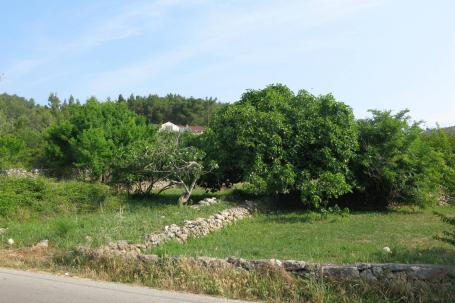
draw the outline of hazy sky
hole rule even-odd
[[[102,99],[108,96],[115,98],[120,94],[178,93],[186,96],[215,97],[224,102],[236,101],[246,89],[263,87],[272,83],[284,83],[294,90],[306,89],[315,94],[333,93],[336,98],[352,106],[357,117],[364,117],[369,108],[400,110],[408,107],[414,119],[427,121],[428,127],[437,122],[444,126],[455,125],[455,1],[451,0],[283,0],[231,1],[227,0],[97,1],[68,1],[0,0],[0,76],[0,91],[33,98],[44,105],[50,92],[55,92],[63,99],[71,94],[83,100],[92,95]]]

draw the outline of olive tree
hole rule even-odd
[[[151,192],[153,185],[159,182],[167,183],[158,192],[158,194],[165,190],[175,186],[179,186],[184,190],[178,201],[179,206],[187,203],[200,177],[207,173],[217,166],[214,162],[204,163],[205,153],[201,150],[194,146],[190,145],[189,138],[190,134],[185,134],[169,132],[161,132],[156,137],[154,142],[139,142],[133,146],[125,149],[119,156],[113,171],[113,179],[116,184],[126,184],[129,188],[131,184],[136,183],[139,192]],[[145,191],[142,188],[142,183],[146,183]]]
[[[112,177],[111,184],[119,186],[121,188],[126,188],[128,192],[143,194],[151,193],[154,187],[160,182],[165,180],[167,175],[164,170],[167,163],[166,152],[164,149],[165,145],[157,144],[157,141],[147,140],[141,140],[120,149],[117,155],[112,168]],[[166,185],[162,190],[167,189]]]

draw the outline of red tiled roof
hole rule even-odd
[[[188,126],[188,128],[190,128],[193,133],[201,133],[203,132],[205,128],[201,126],[193,125],[195,126]]]
[[[205,127],[197,125],[182,125],[176,124],[179,128],[188,129],[192,131],[194,133],[202,133],[205,129]]]

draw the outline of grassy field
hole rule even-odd
[[[137,243],[142,242],[145,234],[155,232],[172,223],[179,224],[188,219],[208,216],[232,205],[226,202],[198,209],[175,205],[181,190],[175,188],[159,196],[136,197],[113,192],[105,186],[74,181],[62,182],[46,179],[30,179],[0,178],[0,228],[8,228],[0,237],[0,266],[50,271],[97,279],[139,284],[154,287],[236,298],[279,302],[449,302],[455,291],[455,280],[435,284],[400,281],[392,284],[340,283],[295,277],[281,270],[272,268],[261,271],[244,271],[201,267],[191,263],[174,264],[171,258],[165,258],[156,266],[116,259],[94,260],[73,255],[70,250],[77,245],[89,244],[95,247],[116,240],[127,240]],[[151,251],[163,255],[198,255],[224,257],[232,255],[252,259],[265,258],[294,259],[326,263],[393,262],[455,264],[455,249],[433,238],[450,227],[432,213],[437,211],[451,216],[455,215],[455,205],[433,209],[417,210],[403,208],[386,212],[355,212],[345,216],[330,214],[326,218],[315,212],[295,211],[262,212],[203,238],[193,239],[184,244],[170,242]],[[49,239],[49,249],[33,249],[32,245],[43,239]],[[209,195],[235,200],[230,190]],[[202,190],[197,190],[192,199],[197,201],[207,196]],[[392,249],[391,255],[383,252],[384,245]],[[12,247],[6,243],[10,237],[16,242]]]
[[[0,249],[10,248],[6,240],[12,238],[15,242],[13,248],[30,246],[42,240],[47,239],[52,247],[68,250],[77,245],[86,244],[97,246],[117,240],[127,240],[136,243],[142,242],[145,235],[160,230],[166,225],[174,223],[183,223],[184,220],[208,216],[229,206],[226,202],[197,209],[186,207],[177,207],[176,202],[180,193],[180,189],[172,189],[158,196],[135,197],[124,194],[116,194],[109,191],[105,193],[102,199],[93,196],[93,192],[100,192],[100,185],[92,185],[79,182],[57,182],[50,180],[34,180],[10,179],[7,181],[14,184],[13,190],[3,191],[3,198],[0,202],[3,206],[7,205],[21,204],[18,209],[3,207],[5,216],[0,216],[0,228],[7,228],[6,232],[0,235]],[[207,195],[201,190],[197,190],[192,198],[196,202]],[[82,187],[94,187],[93,190],[82,193],[67,190]],[[220,197],[230,192],[225,192],[214,195]],[[82,203],[85,207],[74,207]],[[73,200],[69,201],[68,196],[72,196]]]
[[[318,214],[307,212],[278,212],[266,214],[260,214],[202,238],[192,239],[185,244],[169,243],[156,248],[151,252],[163,255],[198,255],[218,257],[236,256],[250,259],[267,258],[290,259],[326,263],[389,262],[418,263],[455,264],[455,250],[447,244],[435,239],[434,236],[450,228],[447,224],[442,223],[438,217],[433,214],[434,210],[453,216],[455,212],[455,206],[447,206],[432,209],[416,210],[404,208],[386,212],[355,212],[345,217],[330,215],[322,220]],[[383,251],[384,246],[389,246],[393,253],[389,254]]]

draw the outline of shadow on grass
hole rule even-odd
[[[153,193],[149,194],[133,194],[127,195],[126,199],[129,205],[135,207],[135,206],[140,207],[147,207],[152,208],[156,207],[160,205],[177,205],[178,197],[179,199],[179,194],[175,193],[171,194],[162,194],[158,195]]]
[[[178,200],[184,189],[175,188],[164,192],[159,195],[155,193],[143,194],[125,194],[126,200],[130,208],[131,207],[137,207],[156,208],[165,205],[178,205]],[[226,198],[232,194],[229,191],[212,193],[203,191],[204,190],[198,190],[192,194],[188,204],[193,204],[205,198],[214,197],[221,198],[226,201],[231,200]]]
[[[318,214],[312,213],[307,211],[303,212],[281,211],[282,212],[277,212],[271,213],[266,217],[261,220],[272,223],[282,224],[305,223],[313,222],[317,220],[318,220],[319,216]]]
[[[382,252],[374,253],[374,259],[382,263],[396,263],[419,264],[430,264],[451,265],[455,265],[455,249],[445,248],[437,247],[439,248],[417,249],[409,249],[400,247],[392,248],[392,254],[386,254]]]

